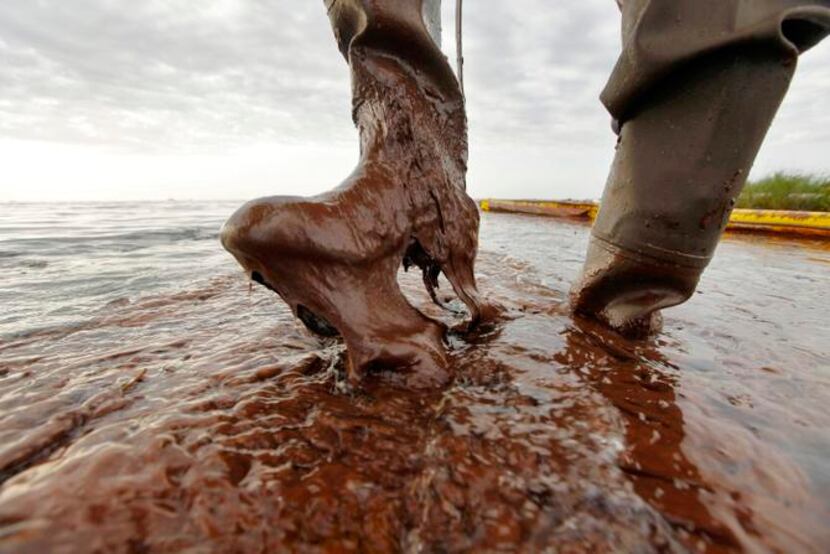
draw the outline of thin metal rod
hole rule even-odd
[[[462,93],[464,95],[464,75],[463,38],[462,40],[463,30],[463,17],[462,0],[456,0],[456,38],[457,60],[457,75]]]

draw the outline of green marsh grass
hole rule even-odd
[[[815,175],[800,173],[777,172],[763,179],[747,184],[739,198],[736,207],[740,208],[757,209],[812,211],[830,212],[830,175]]]

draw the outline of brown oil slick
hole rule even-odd
[[[355,387],[346,376],[347,354],[340,340],[312,336],[264,288],[247,295],[248,282],[233,274],[208,279],[190,291],[113,304],[83,325],[22,335],[0,346],[0,553],[19,554],[51,552],[789,552],[825,552],[830,544],[830,469],[826,461],[830,417],[824,407],[830,396],[825,329],[815,327],[814,310],[791,311],[779,290],[799,281],[806,291],[820,290],[826,277],[826,249],[783,242],[728,242],[712,271],[718,280],[703,287],[705,295],[675,318],[670,311],[662,339],[630,341],[591,321],[569,317],[566,285],[578,268],[588,229],[545,219],[488,214],[484,224],[506,244],[534,245],[542,235],[562,244],[553,271],[485,248],[478,261],[480,288],[505,309],[504,321],[484,332],[449,335],[448,364],[454,380],[442,387],[416,391],[398,371],[371,372]],[[414,307],[452,327],[463,320],[435,306],[416,275],[401,275],[402,290]],[[779,287],[765,285],[758,263],[785,282]],[[440,302],[461,305],[444,293]]]
[[[449,64],[423,24],[421,1],[330,0],[327,5],[337,44],[350,65],[353,88],[353,117],[360,133],[360,164],[339,188],[314,198],[274,197],[252,201],[237,211],[223,227],[222,242],[253,279],[276,291],[311,330],[324,335],[342,335],[348,348],[352,380],[377,367],[397,366],[408,373],[413,387],[438,383],[448,379],[443,327],[413,308],[400,291],[396,278],[399,267],[419,266],[423,273],[423,282],[432,295],[442,272],[470,312],[472,327],[489,313],[475,288],[474,263],[477,250],[479,217],[476,205],[466,194],[467,134],[463,94]]]

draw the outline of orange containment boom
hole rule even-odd
[[[777,210],[734,209],[726,230],[814,236],[830,238],[830,213]],[[480,207],[484,211],[531,214],[591,221],[595,219],[599,210],[599,203],[586,201],[501,200],[491,199],[480,200]]]

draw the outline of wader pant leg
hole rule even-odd
[[[710,260],[763,140],[795,72],[798,55],[820,42],[830,31],[830,0],[626,0],[623,4],[623,51],[601,98],[614,119],[619,142],[592,235],[583,274],[573,289],[572,300],[576,311],[589,314],[628,334],[644,334],[658,325],[657,310],[685,302],[691,295]]]

